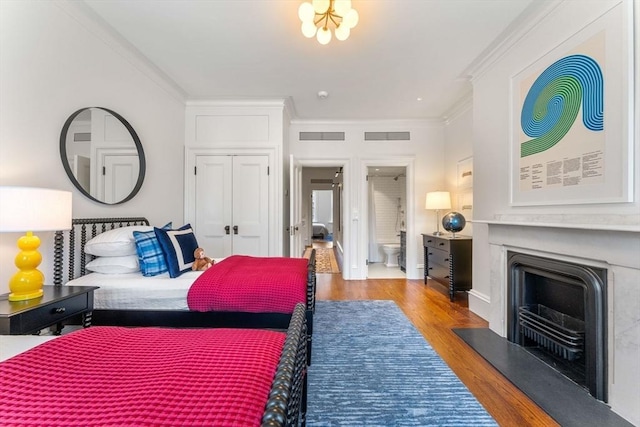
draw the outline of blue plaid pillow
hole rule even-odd
[[[135,240],[137,253],[141,272],[142,272],[143,276],[155,276],[167,272],[168,270],[163,251],[155,234],[154,230],[146,232],[134,231],[133,234]],[[171,229],[172,223],[170,222],[164,226],[163,229]]]

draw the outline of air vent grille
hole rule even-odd
[[[299,141],[345,141],[345,132],[299,132]]]
[[[401,140],[410,140],[410,131],[400,131],[398,132],[365,132],[365,141],[380,141]]]
[[[91,141],[91,133],[89,132],[77,132],[79,133],[74,133],[74,142],[84,142]]]
[[[309,181],[313,184],[331,184],[333,183],[333,179],[313,179],[313,178]]]

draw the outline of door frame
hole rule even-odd
[[[417,259],[417,247],[416,240],[411,236],[415,236],[415,199],[414,195],[415,179],[415,157],[403,157],[393,158],[380,158],[372,158],[362,159],[360,165],[361,173],[360,182],[362,183],[360,196],[361,216],[360,226],[362,238],[358,240],[360,257],[357,263],[360,271],[362,280],[366,279],[368,275],[368,264],[367,266],[369,238],[367,231],[368,229],[368,207],[369,197],[367,177],[369,167],[405,167],[406,173],[406,182],[405,195],[406,205],[405,226],[407,239],[406,252],[406,269],[405,274],[407,279],[418,278]]]
[[[353,267],[352,260],[357,259],[357,240],[358,222],[357,213],[354,218],[352,209],[351,196],[351,187],[350,183],[351,177],[351,160],[347,158],[321,159],[304,159],[299,157],[295,157],[297,164],[303,168],[308,167],[331,167],[342,168],[343,182],[342,192],[343,200],[341,213],[344,220],[343,240],[342,245],[338,249],[342,251],[343,257],[343,261],[342,276],[344,280],[351,280]],[[297,200],[302,200],[301,187],[300,185]],[[352,235],[356,232],[356,236]]]

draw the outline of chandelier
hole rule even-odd
[[[298,10],[298,15],[302,23],[301,29],[304,36],[308,38],[316,37],[320,44],[325,45],[329,43],[332,37],[331,28],[333,28],[336,38],[341,41],[346,40],[350,34],[350,30],[357,25],[359,17],[357,11],[351,8],[351,0],[313,0],[310,2],[305,2],[301,4]]]

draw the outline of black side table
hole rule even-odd
[[[0,295],[0,335],[21,335],[36,334],[43,329],[56,324],[55,334],[59,334],[64,326],[64,321],[78,315],[82,316],[82,327],[90,326],[93,307],[93,291],[99,287],[83,286],[43,286],[44,293],[42,297],[24,301],[8,301],[8,293]]]

